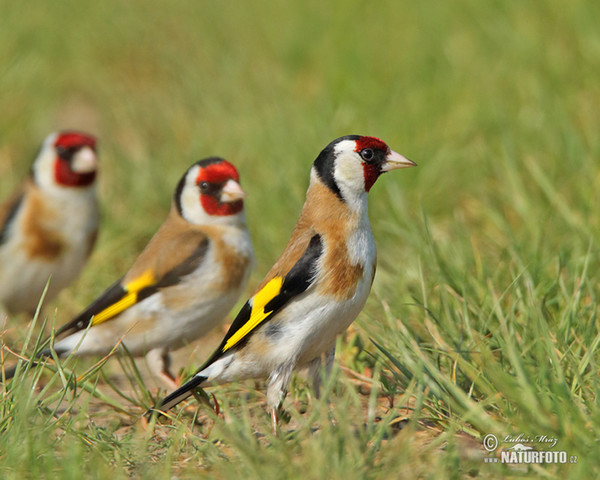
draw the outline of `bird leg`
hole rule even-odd
[[[287,387],[289,384],[295,363],[289,362],[276,368],[270,377],[267,389],[267,402],[270,408],[272,422],[273,424],[273,433],[277,436],[278,426],[278,416],[277,411],[281,406],[286,395],[287,391]]]
[[[323,354],[312,361],[309,366],[309,374],[312,378],[313,388],[316,398],[320,398],[320,393],[323,375],[326,379],[330,377],[335,357],[335,345],[324,354]],[[321,372],[321,367],[324,362],[325,368],[325,372]]]
[[[272,428],[274,436],[278,436],[278,427],[277,408],[272,406],[271,411]]]
[[[179,383],[176,377],[170,372],[171,358],[168,348],[157,348],[149,351],[146,355],[146,360],[151,371],[165,383],[171,391],[179,388]]]

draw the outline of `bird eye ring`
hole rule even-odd
[[[374,154],[373,150],[369,148],[366,148],[362,150],[361,149],[360,154],[363,159],[364,160],[368,162],[372,160],[374,156]]]

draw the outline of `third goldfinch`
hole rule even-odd
[[[87,134],[73,131],[51,133],[45,140],[33,164],[30,175],[16,192],[0,206],[0,307],[10,314],[23,312],[34,315],[46,283],[50,280],[45,298],[47,303],[77,278],[92,251],[97,235],[99,220],[99,212],[96,191],[96,182],[98,166],[95,138]]]

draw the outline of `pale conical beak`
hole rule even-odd
[[[392,170],[417,166],[417,164],[403,156],[394,151],[390,150],[386,157],[386,160],[381,169],[382,172],[387,172]]]
[[[90,173],[96,170],[97,166],[97,158],[95,152],[88,146],[83,146],[80,150],[76,152],[72,159],[71,164],[71,170],[77,173]]]
[[[220,201],[223,203],[230,203],[236,201],[241,200],[247,196],[247,195],[241,187],[239,183],[231,179],[226,182],[221,191]]]

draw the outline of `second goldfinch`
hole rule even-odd
[[[373,137],[351,135],[339,138],[328,145],[319,155],[313,165],[305,203],[288,245],[256,291],[240,311],[218,348],[191,380],[165,398],[159,408],[166,411],[191,395],[195,388],[212,382],[223,383],[251,378],[267,379],[267,400],[275,426],[277,422],[276,410],[284,398],[293,370],[309,366],[318,385],[321,358],[324,353],[328,371],[334,358],[336,337],[347,328],[363,308],[370,291],[376,269],[376,250],[367,212],[367,194],[380,175],[391,170],[415,166],[413,162],[393,151],[382,141]]]
[[[73,320],[59,329],[53,349],[59,356],[78,355],[105,355],[121,340],[131,354],[135,356],[146,355],[150,368],[172,388],[176,385],[175,378],[169,369],[170,351],[198,338],[220,324],[238,299],[247,282],[253,261],[253,250],[245,219],[243,200],[245,194],[239,183],[239,176],[235,167],[224,159],[214,157],[197,162],[188,169],[177,186],[168,217],[127,273],[110,287]]]

